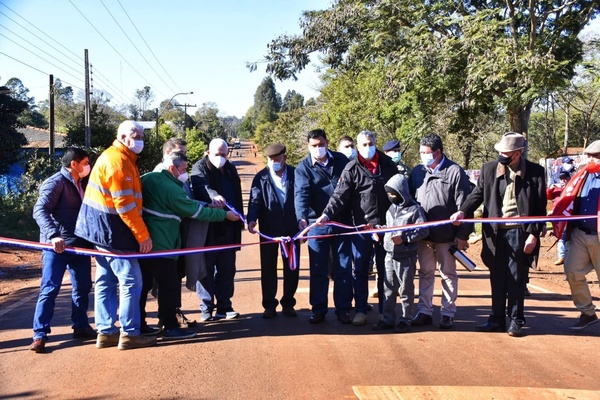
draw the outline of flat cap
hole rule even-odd
[[[275,143],[270,145],[264,150],[264,152],[265,156],[270,157],[272,157],[277,156],[281,154],[285,154],[286,150],[286,148],[283,144],[279,143]]]
[[[394,149],[399,149],[400,147],[400,141],[398,140],[391,140],[387,142],[386,142],[382,149],[385,152],[390,151]]]
[[[586,146],[585,153],[588,154],[596,154],[600,153],[600,140],[597,140],[593,142],[587,147]]]

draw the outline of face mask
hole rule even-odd
[[[510,156],[499,155],[498,158],[498,162],[503,165],[506,166],[507,166],[511,163],[512,159],[512,156],[508,157]]]
[[[320,159],[324,158],[327,153],[327,151],[326,147],[313,147],[310,149],[310,153],[312,157],[316,159]]]
[[[270,160],[269,159],[268,164],[269,168],[273,171],[275,172],[279,172],[282,168],[283,166],[281,162],[274,162]]]
[[[184,183],[186,183],[188,180],[188,173],[186,172],[181,174],[176,178],[180,181]]]
[[[569,172],[574,168],[573,164],[565,163],[563,163],[562,166],[562,170]]]
[[[226,158],[222,156],[218,156],[208,155],[209,160],[214,167],[219,168],[223,167],[224,166],[226,162]]]
[[[400,204],[402,199],[400,196],[392,195],[389,193],[387,193],[388,198],[391,203],[397,205],[399,205]]]
[[[374,157],[376,150],[375,146],[371,146],[365,147],[364,146],[359,148],[359,154],[364,158],[367,160],[370,160]]]
[[[78,172],[79,177],[82,178],[83,178],[89,175],[91,168],[92,167],[88,164],[89,165],[83,165],[83,170],[82,172]]]
[[[136,154],[140,154],[144,147],[144,141],[142,140],[134,140],[134,145],[128,148]]]
[[[427,167],[430,167],[435,161],[435,157],[434,159],[433,153],[426,153],[424,154],[420,154],[421,160],[423,165]]]
[[[343,149],[342,154],[343,154],[350,160],[354,159],[355,158],[357,153],[356,152],[355,148],[348,147]]]
[[[391,156],[393,162],[396,163],[400,162],[401,158],[401,154],[400,152],[396,152],[393,156]]]

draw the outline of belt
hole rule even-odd
[[[597,235],[598,233],[598,232],[585,227],[580,227],[579,225],[578,229],[582,231],[587,235]]]
[[[517,229],[522,228],[522,224],[513,223],[510,223],[506,224],[499,224],[498,227],[499,229],[508,230],[513,229]]]

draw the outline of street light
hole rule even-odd
[[[158,110],[160,110],[157,107],[156,116],[156,134],[158,138],[159,128],[159,121],[160,115],[162,115],[163,114],[165,110],[163,110],[163,112],[159,114]],[[169,100],[167,104],[170,104],[172,100],[176,97],[180,95],[189,95],[193,94],[193,91],[188,91],[190,92],[184,92],[178,93],[172,96]]]

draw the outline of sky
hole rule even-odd
[[[84,89],[84,49],[88,49],[94,90],[101,89],[113,96],[111,104],[135,104],[135,91],[150,86],[155,95],[153,107],[179,93],[194,92],[190,95],[177,95],[175,101],[200,107],[205,103],[215,103],[221,114],[242,117],[253,104],[255,91],[266,76],[265,64],[259,64],[256,72],[250,72],[245,63],[262,60],[267,51],[267,44],[281,34],[301,34],[299,22],[303,11],[325,9],[331,4],[328,0],[171,0],[0,0],[0,85],[13,77],[19,78],[37,103],[48,98],[49,73],[74,89],[75,95]],[[287,90],[294,90],[308,99],[317,96],[320,82],[316,58],[306,71],[300,73],[298,81],[275,81],[276,88],[283,98]],[[194,114],[197,108],[188,108],[188,114]]]

